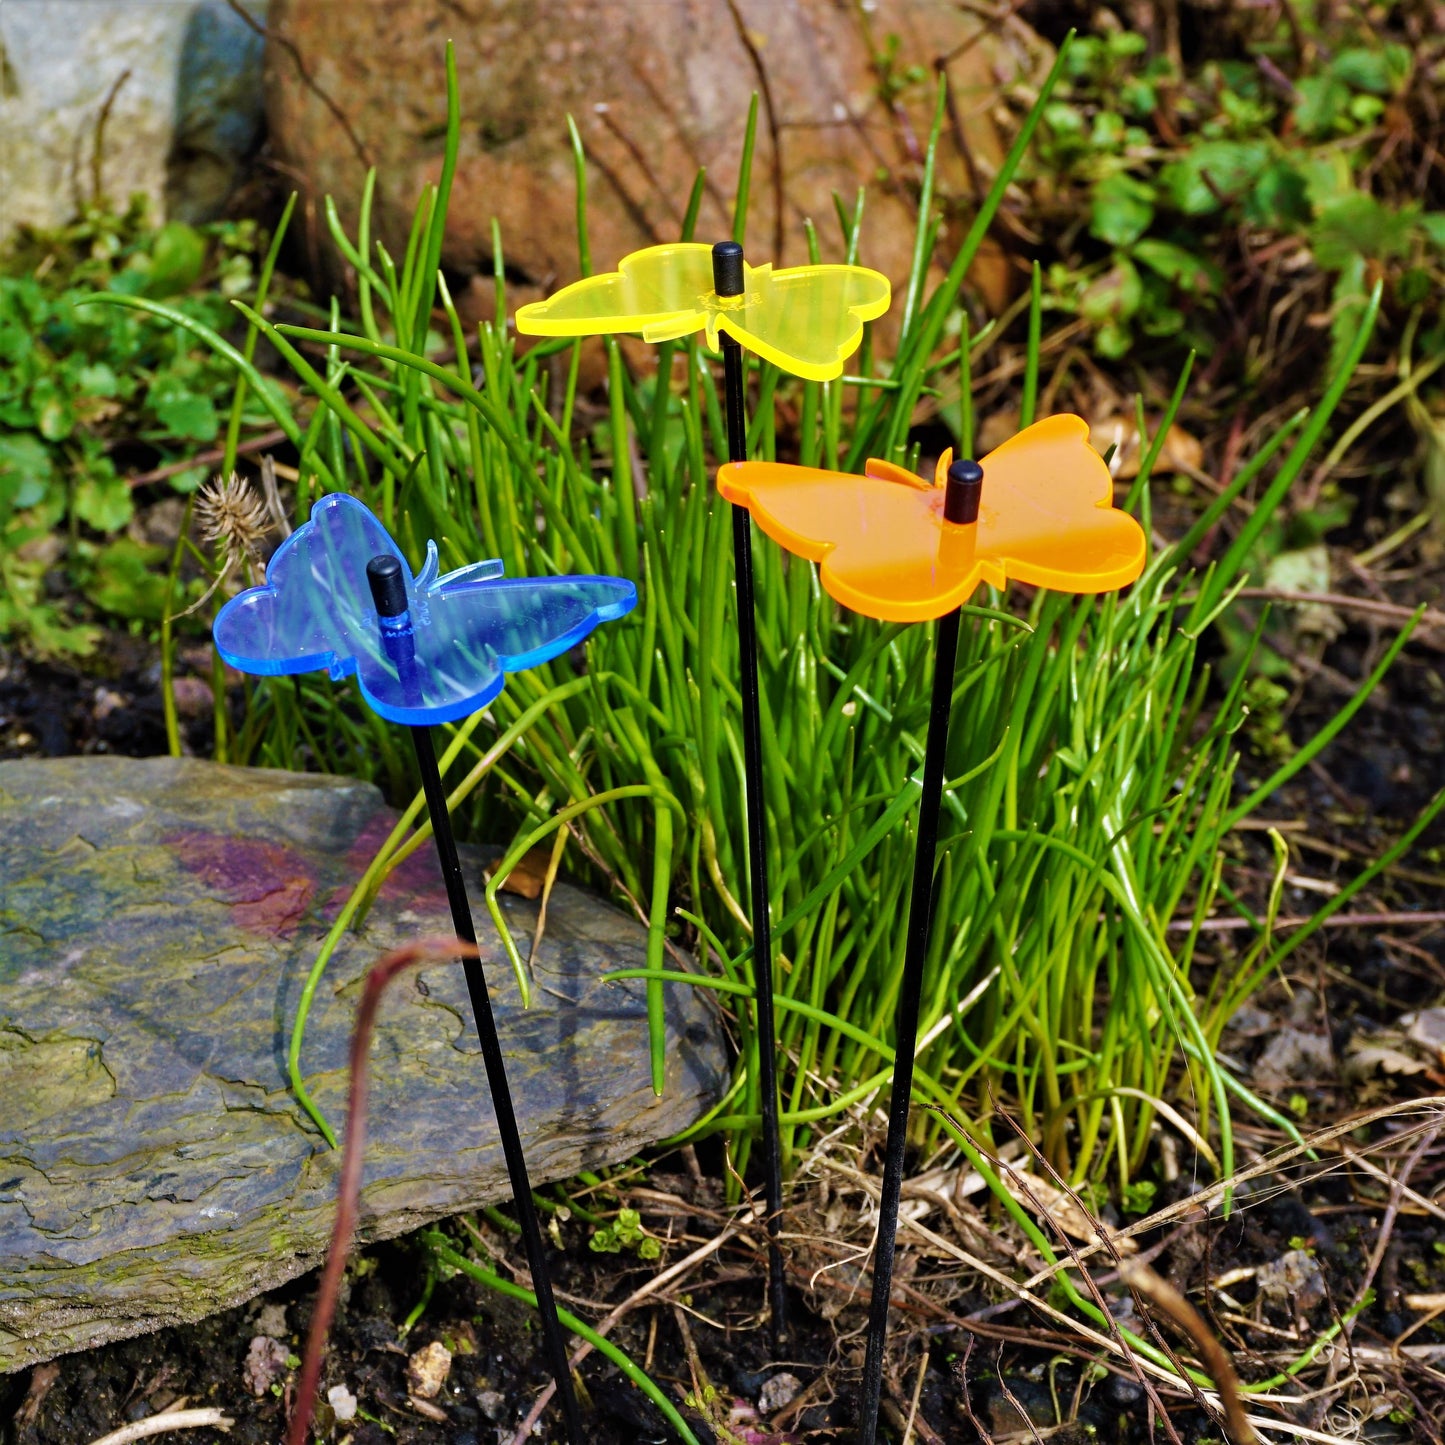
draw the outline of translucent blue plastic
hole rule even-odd
[[[214,624],[215,645],[224,661],[243,672],[273,676],[327,669],[334,680],[356,673],[365,700],[382,718],[411,726],[455,721],[486,706],[502,691],[505,674],[538,666],[576,645],[601,623],[624,616],[636,603],[635,586],[622,578],[588,576],[504,580],[500,561],[479,562],[439,577],[437,546],[429,541],[425,566],[415,578],[389,533],[364,504],[347,495],[331,493],[314,504],[309,520],[280,545],[267,567],[266,584],[241,593],[222,608]],[[400,559],[406,586],[409,614],[381,625],[366,574],[367,563],[383,553]]]

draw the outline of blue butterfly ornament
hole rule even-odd
[[[328,494],[313,506],[309,520],[281,544],[267,566],[265,584],[240,593],[221,609],[212,631],[223,661],[246,673],[275,676],[326,669],[335,681],[356,673],[366,702],[384,719],[414,727],[455,721],[487,706],[502,690],[506,674],[536,667],[575,646],[601,623],[622,617],[637,604],[634,584],[616,577],[583,576],[507,579],[500,561],[481,561],[440,576],[436,543],[428,541],[426,562],[415,577],[386,528],[363,503],[345,494]],[[368,564],[388,555],[398,561],[408,607],[401,617],[380,619],[367,575]]]

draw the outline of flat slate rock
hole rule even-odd
[[[330,1233],[340,1152],[329,1149],[286,1088],[285,1053],[299,992],[325,931],[396,818],[372,786],[349,780],[170,759],[85,758],[0,763],[0,1372],[228,1308],[319,1264]],[[690,1124],[721,1095],[727,1068],[722,1032],[701,989],[669,990],[666,1092],[655,1098],[650,1086],[643,985],[599,982],[605,971],[645,964],[646,930],[613,907],[561,882],[553,890],[534,968],[533,1006],[523,1011],[514,977],[483,909],[479,853],[462,852],[534,1185],[621,1160]],[[510,1196],[460,965],[429,966],[392,986],[376,1030],[361,1234],[376,1240]],[[362,977],[382,953],[408,939],[451,932],[435,854],[423,848],[392,874],[364,927],[338,949],[316,994],[302,1054],[309,1091],[337,1130],[344,1128],[347,1046]],[[507,920],[526,954],[537,907],[504,894]]]

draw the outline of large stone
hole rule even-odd
[[[747,246],[756,261],[806,262],[805,219],[815,222],[825,258],[842,258],[834,194],[851,209],[859,185],[869,188],[860,259],[900,283],[909,271],[922,157],[935,103],[935,64],[948,71],[952,106],[938,157],[938,187],[946,209],[938,256],[950,260],[1008,142],[996,119],[1000,89],[1047,62],[1046,47],[1019,21],[987,21],[950,0],[885,0],[859,7],[830,0],[493,0],[452,0],[443,13],[429,0],[334,5],[272,0],[266,66],[268,116],[274,148],[312,193],[330,193],[352,224],[367,164],[379,168],[375,230],[399,258],[417,196],[440,172],[446,115],[444,41],[456,43],[463,114],[461,152],[444,256],[457,272],[491,272],[492,218],[497,217],[518,303],[578,275],[574,174],[565,116],[573,115],[587,150],[590,242],[594,268],[609,269],[631,249],[678,237],[695,173],[707,169],[697,239],[727,237],[750,95],[762,90]],[[475,289],[483,304],[492,294],[490,279]]]
[[[316,1266],[329,1239],[339,1158],[298,1110],[285,1084],[285,1051],[298,994],[324,931],[395,818],[373,787],[353,781],[180,760],[95,758],[0,763],[0,1370],[212,1313]],[[605,970],[645,963],[645,930],[612,907],[561,883],[551,895],[530,1009],[524,1011],[496,936],[485,928],[482,948],[534,1183],[619,1161],[690,1124],[717,1096],[726,1074],[722,1035],[699,990],[669,991],[666,1093],[650,1090],[644,995],[637,983],[602,984]],[[437,964],[392,987],[376,1032],[361,1234],[381,1239],[509,1195],[460,965]],[[451,932],[439,873],[427,848],[391,876],[364,928],[338,951],[316,995],[302,1057],[309,1091],[338,1130],[345,1125],[346,1053],[361,977],[381,953],[407,939]],[[505,896],[507,918],[523,942],[535,929],[536,905]],[[479,855],[462,850],[475,901],[480,902]]]
[[[65,225],[99,192],[121,207],[138,191],[149,199],[154,216],[196,222],[218,215],[261,135],[261,36],[221,0],[28,0],[0,5],[0,238],[22,223],[45,227]],[[266,0],[247,0],[247,12],[263,18]]]

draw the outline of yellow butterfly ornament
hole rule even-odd
[[[713,247],[707,244],[686,242],[649,247],[623,258],[616,271],[577,280],[546,300],[519,307],[515,317],[518,333],[549,336],[637,332],[652,344],[704,331],[709,347],[719,348],[719,331],[730,335],[745,348],[790,373],[809,380],[826,381],[841,376],[844,361],[860,346],[863,324],[884,314],[890,302],[890,283],[880,272],[853,265],[821,264],[775,270],[770,263],[755,267],[743,262],[743,294],[719,297],[714,286]]]
[[[522,306],[514,316],[520,334],[575,337],[590,334],[637,333],[656,344],[704,331],[709,345],[723,354],[727,453],[734,464],[747,461],[744,349],[803,379],[826,382],[842,376],[845,360],[861,345],[864,324],[883,314],[890,301],[890,283],[881,273],[853,265],[813,265],[775,270],[771,265],[748,266],[740,242],[710,244],[687,242],[652,246],[623,258],[616,271],[578,280],[544,301]],[[775,1357],[781,1357],[786,1331],[785,1267],[781,1247],[783,1194],[769,892],[750,514],[746,507],[734,507],[732,519],[750,902],[752,913],[760,1102],[769,1249],[769,1301]]]

